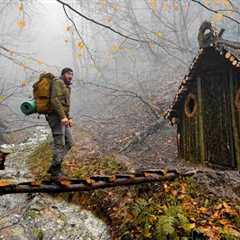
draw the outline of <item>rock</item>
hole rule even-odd
[[[95,216],[89,211],[83,210],[78,206],[65,202],[61,197],[55,197],[45,194],[40,194],[36,195],[30,194],[17,194],[13,195],[7,195],[1,196],[0,207],[0,240],[31,240],[35,239],[39,240],[44,239],[61,240],[73,239],[86,240],[97,240],[95,239],[107,240],[111,240],[106,224]],[[5,145],[5,149],[11,149],[11,153],[6,161],[6,171],[0,171],[0,178],[13,178],[16,182],[28,181],[32,179],[32,176],[28,169],[26,161],[28,157],[37,145],[48,138],[49,134],[49,130],[38,127],[32,137],[22,144],[14,145]]]

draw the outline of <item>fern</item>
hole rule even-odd
[[[171,239],[178,239],[178,231],[179,229],[187,235],[189,235],[189,234],[194,226],[194,225],[190,223],[188,219],[184,214],[184,212],[181,206],[170,206],[168,209],[165,205],[165,214],[159,217],[156,226],[156,231],[157,231],[156,235],[157,239],[166,239],[171,236]]]
[[[156,225],[156,236],[157,240],[161,240],[165,239],[168,235],[172,236],[176,234],[174,226],[175,220],[175,218],[171,216],[163,215],[161,216],[160,216]]]

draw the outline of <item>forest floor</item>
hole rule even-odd
[[[65,200],[92,211],[107,223],[113,239],[157,239],[161,240],[168,239],[210,239],[214,240],[223,239],[240,239],[240,174],[236,171],[226,171],[214,170],[197,166],[192,166],[176,158],[176,147],[174,129],[165,127],[164,130],[148,139],[149,143],[145,146],[140,146],[130,153],[125,154],[113,151],[112,147],[108,147],[112,151],[106,151],[107,147],[102,144],[101,138],[95,136],[93,132],[77,128],[73,130],[76,144],[66,157],[64,163],[64,172],[71,177],[85,177],[98,174],[110,174],[133,171],[140,168],[184,168],[192,169],[197,168],[205,171],[190,178],[179,178],[174,181],[161,183],[144,184],[136,186],[112,188],[85,193],[78,193],[62,194]],[[44,176],[48,167],[52,155],[50,145],[46,142],[36,149],[29,159],[29,165],[37,179]],[[150,151],[147,145],[151,146]],[[113,142],[108,142],[113,146]]]
[[[78,205],[72,204],[59,195],[55,194],[11,194],[0,196],[0,240],[53,240],[68,239],[91,240],[101,239],[102,240],[109,240],[110,238],[106,224],[89,211],[85,210]],[[7,158],[4,171],[0,171],[1,185],[5,182],[23,182],[30,181],[38,176],[33,176],[29,169],[29,164],[35,151],[45,145],[48,140],[49,132],[44,128],[38,128],[36,129],[31,129],[31,134],[25,134],[22,138],[22,142],[15,144],[6,144],[5,147],[12,151]],[[44,155],[36,164],[38,168],[45,159]],[[44,154],[48,155],[48,151],[42,154]]]

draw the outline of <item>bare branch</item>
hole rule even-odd
[[[65,2],[60,0],[55,0],[58,2],[62,4],[62,5],[67,7],[74,12],[80,16],[88,21],[89,21],[95,24],[105,28],[123,37],[133,41],[145,43],[147,43],[149,42],[144,40],[133,38],[127,35],[116,30],[110,26],[106,25],[91,18],[86,16]]]
[[[207,6],[198,0],[190,0],[193,2],[198,4],[209,11],[217,14],[221,12],[218,10],[213,9]],[[223,17],[224,17],[238,24],[240,24],[240,20],[239,22],[238,20],[234,18],[221,13]]]

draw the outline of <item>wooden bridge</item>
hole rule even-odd
[[[8,194],[21,193],[52,193],[86,191],[90,191],[98,189],[109,188],[121,186],[127,186],[155,182],[170,181],[182,177],[187,177],[192,176],[198,172],[194,170],[181,172],[175,169],[170,169],[166,170],[160,169],[149,169],[147,170],[139,171],[139,172],[123,174],[107,175],[95,175],[82,179],[66,179],[59,181],[54,181],[48,180],[38,181],[34,180],[30,182],[17,183],[9,179],[0,179],[0,195]]]

